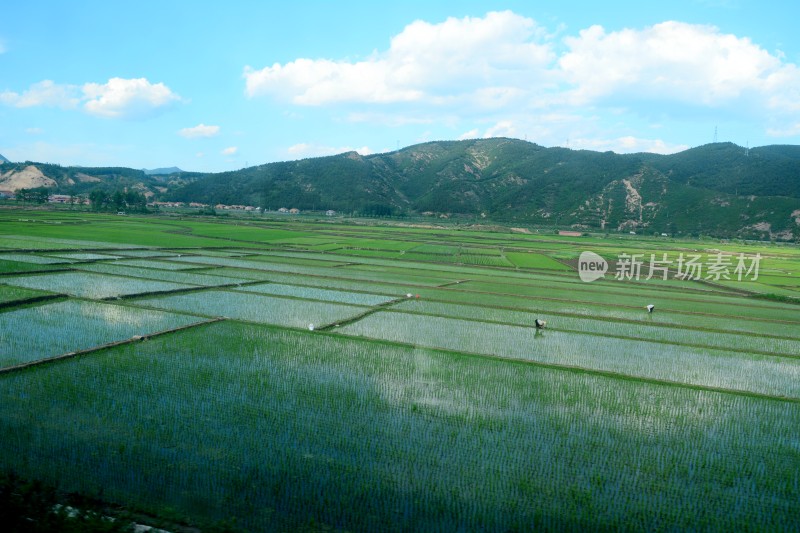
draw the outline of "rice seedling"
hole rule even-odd
[[[12,261],[42,265],[57,264],[68,264],[74,262],[70,260],[62,257],[53,257],[23,253],[5,253],[0,255],[0,260],[7,261]]]
[[[130,338],[136,335],[141,336],[201,321],[196,317],[156,311],[151,311],[105,303],[69,300],[15,310],[0,312],[0,368],[71,352],[88,349],[97,346]]]
[[[88,357],[0,377],[0,466],[12,465],[25,475],[56,482],[66,490],[99,493],[111,502],[127,502],[142,510],[167,508],[216,520],[233,516],[248,530],[298,529],[312,523],[345,530],[655,529],[665,524],[684,530],[703,525],[714,530],[790,530],[800,517],[796,504],[800,467],[793,430],[800,422],[800,404],[627,380],[338,337],[223,322],[108,350]]]
[[[48,295],[50,293],[31,289],[24,288],[5,285],[0,285],[0,305],[4,306],[10,303]]]
[[[138,267],[163,270],[189,270],[197,268],[195,265],[180,263],[172,261],[169,261],[170,257],[163,261],[152,259],[124,259],[113,262],[116,265],[120,265],[132,267]]]
[[[215,286],[241,283],[242,279],[222,276],[212,276],[194,272],[163,270],[123,265],[118,262],[112,263],[99,263],[85,264],[74,266],[78,270],[131,277],[193,285],[208,286]]]
[[[73,261],[80,261],[103,260],[118,259],[122,256],[107,254],[103,254],[84,252],[73,252],[71,253],[58,253],[50,254],[52,257],[66,259]]]
[[[383,304],[392,300],[393,298],[382,295],[364,293],[362,292],[347,292],[339,290],[324,289],[320,288],[272,283],[267,284],[251,285],[238,290],[249,292],[253,292],[278,296],[287,296],[305,299],[328,301],[356,305],[373,306]]]
[[[506,323],[520,325],[529,327],[537,317],[547,320],[550,325],[550,329],[554,329],[606,336],[615,336],[652,341],[727,349],[735,351],[748,351],[800,357],[800,339],[779,338],[754,334],[743,331],[737,333],[708,330],[693,329],[643,321],[623,321],[605,318],[600,312],[585,316],[574,316],[550,313],[546,307],[533,311],[524,311],[513,309],[448,303],[417,299],[401,301],[391,309],[403,311],[471,320]]]
[[[100,299],[142,293],[169,291],[192,288],[191,285],[160,281],[130,278],[86,272],[60,272],[58,273],[21,276],[9,276],[4,278],[4,282],[11,285],[95,299]]]
[[[479,323],[457,319],[381,311],[339,328],[340,333],[427,347],[595,370],[628,376],[751,392],[770,395],[800,398],[800,359],[770,356],[680,345],[674,345],[611,337],[600,337],[552,330],[537,336],[532,329],[501,324]]]
[[[311,301],[241,292],[227,291],[198,291],[196,292],[159,297],[137,299],[130,302],[149,307],[197,314],[210,317],[220,316],[261,323],[278,325],[305,329],[310,323],[318,326],[339,323],[364,313],[369,307],[335,303]]]

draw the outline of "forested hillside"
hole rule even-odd
[[[541,225],[573,226],[577,228],[735,236],[792,240],[800,235],[800,146],[768,146],[748,150],[730,143],[714,143],[670,155],[613,153],[543,147],[520,140],[498,138],[481,140],[431,142],[388,153],[362,156],[354,152],[334,156],[270,164],[205,177],[169,192],[170,199],[210,203],[246,203],[274,210],[282,207],[309,210],[333,209],[347,213],[400,216],[410,213],[428,213],[437,216],[458,216]]]
[[[649,153],[627,154],[544,147],[517,139],[495,138],[474,140],[428,142],[392,152],[362,156],[355,152],[332,156],[266,164],[229,172],[211,174],[180,172],[173,167],[161,171],[177,171],[166,175],[150,175],[149,171],[120,168],[66,167],[28,162],[0,164],[0,189],[14,190],[9,184],[23,176],[62,194],[88,194],[98,189],[106,192],[136,190],[147,198],[208,204],[249,205],[267,209],[333,210],[347,215],[399,217],[417,215],[606,231],[627,231],[787,240],[800,239],[800,146],[768,146],[749,149],[729,143],[713,143],[666,156]]]

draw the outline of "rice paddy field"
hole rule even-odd
[[[797,531],[800,526],[800,302],[800,251],[798,246],[620,237],[559,237],[555,233],[358,224],[307,219],[185,219],[1,210],[0,231],[0,468],[136,512],[138,516],[199,529],[222,522],[242,531],[528,531],[532,530]],[[674,262],[691,252],[713,270],[698,278],[614,276],[620,255],[652,255]],[[613,265],[601,280],[581,282],[579,255],[592,250]],[[758,265],[743,280],[719,275],[719,267]]]

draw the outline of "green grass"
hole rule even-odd
[[[0,312],[0,368],[60,355],[65,353],[89,349],[93,347],[130,338],[136,335],[142,336],[200,321],[197,317],[161,312],[144,311],[140,309],[104,303],[81,301],[61,301],[17,310]]]
[[[41,359],[184,325],[189,329],[0,374],[0,467],[155,516],[179,517],[188,526],[233,518],[244,530],[442,531],[617,530],[794,530],[800,521],[800,462],[796,433],[800,417],[800,306],[778,300],[799,292],[800,253],[795,247],[612,237],[563,238],[548,232],[527,234],[460,228],[429,228],[253,217],[227,222],[175,217],[120,217],[81,212],[1,211],[0,221],[0,366]],[[581,282],[576,271],[557,260],[576,258],[587,249],[609,257],[621,253],[762,253],[760,280],[714,284],[675,280]],[[546,318],[549,328],[536,334],[533,319]],[[68,293],[47,304],[29,299]],[[127,297],[123,305],[89,299]],[[213,324],[194,325],[214,317],[229,317]],[[741,289],[776,295],[749,297]]]
[[[308,328],[311,324],[318,328],[340,322],[364,313],[369,307],[318,301],[311,301],[241,292],[225,291],[200,291],[192,293],[132,300],[132,303],[149,307],[195,314],[208,317],[227,317],[266,324],[273,324],[296,328]]]
[[[49,295],[50,293],[42,291],[5,285],[0,284],[0,304],[5,306],[13,302],[31,299]]]
[[[512,252],[506,252],[505,255],[510,262],[514,265],[521,268],[549,269],[558,270],[571,270],[567,266],[544,254]]]
[[[14,466],[27,476],[58,483],[65,491],[81,491],[154,512],[167,508],[212,520],[235,516],[239,525],[254,531],[296,529],[310,525],[351,530],[470,530],[657,529],[667,524],[682,531],[703,524],[710,529],[768,531],[791,529],[797,523],[796,488],[800,474],[796,445],[785,429],[800,425],[800,404],[654,384],[330,336],[221,323],[113,349],[100,354],[2,377],[0,389],[0,466]]]
[[[4,282],[11,285],[95,299],[99,299],[124,296],[141,293],[173,291],[192,288],[192,285],[146,279],[139,279],[84,272],[60,272],[50,274],[46,273],[34,275],[18,276],[10,276],[3,278]]]

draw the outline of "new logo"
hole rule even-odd
[[[608,270],[608,263],[602,256],[590,251],[585,251],[580,254],[578,265],[578,272],[581,280],[585,282],[590,282],[603,277]]]

